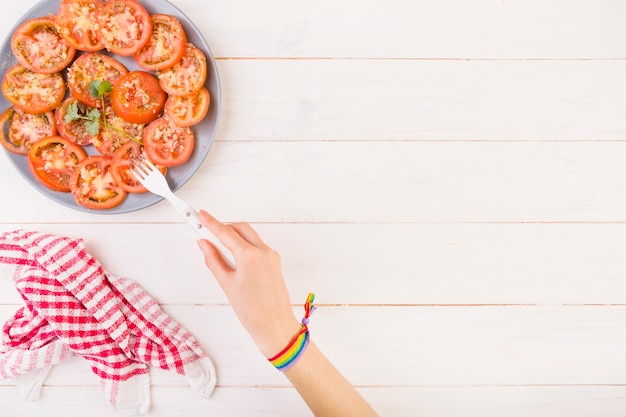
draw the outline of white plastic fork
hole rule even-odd
[[[164,175],[143,154],[141,160],[135,160],[130,169],[137,179],[148,191],[166,198],[170,203],[194,230],[198,233],[200,237],[205,239],[212,243],[231,267],[235,269],[235,262],[232,254],[221,242],[217,237],[202,224],[196,211],[188,204],[174,194],[170,188]]]

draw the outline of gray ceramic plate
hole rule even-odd
[[[197,28],[185,14],[166,0],[151,0],[141,2],[149,13],[169,14],[177,18],[181,23],[189,41],[202,50],[207,58],[207,80],[205,85],[211,96],[211,101],[208,113],[202,122],[192,127],[195,134],[196,144],[192,155],[186,163],[169,169],[167,175],[170,187],[175,191],[188,181],[201,165],[208,153],[216,134],[221,100],[221,93],[218,73],[216,63],[208,45]],[[86,208],[77,204],[71,193],[64,193],[53,191],[41,185],[30,173],[27,162],[26,157],[5,151],[9,159],[29,184],[52,200],[65,206],[76,210],[100,214],[113,214],[130,212],[147,207],[163,199],[151,193],[137,194],[129,194],[125,200],[117,207],[106,210],[94,210]],[[12,55],[10,43],[10,36],[19,25],[27,19],[57,13],[59,0],[42,0],[28,11],[15,26],[11,29],[0,50],[0,80],[4,77],[6,70],[17,62]],[[139,69],[131,57],[114,56],[130,70]],[[0,114],[11,105],[0,93]],[[92,146],[86,146],[86,151],[90,154],[98,154]]]

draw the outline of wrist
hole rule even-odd
[[[304,305],[305,313],[298,330],[290,339],[288,343],[279,351],[275,354],[271,356],[266,356],[272,365],[282,372],[289,370],[300,358],[306,350],[309,344],[310,338],[308,326],[310,314],[315,310],[313,303],[315,296],[310,292]]]
[[[301,329],[301,325],[294,315],[288,319],[274,323],[274,325],[271,331],[267,332],[265,337],[261,338],[257,343],[257,346],[260,352],[267,358],[274,356],[284,348]]]

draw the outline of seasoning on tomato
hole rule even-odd
[[[61,0],[58,10],[53,19],[57,25],[59,32],[67,42],[77,50],[93,52],[101,50],[105,47],[97,38],[97,11],[104,3],[99,0]]]
[[[203,52],[189,42],[186,46],[184,55],[179,62],[169,69],[157,72],[161,87],[165,92],[171,95],[186,95],[194,92],[198,90],[204,85],[207,75],[207,66],[206,57]]]
[[[113,111],[109,105],[106,110],[106,124],[103,124],[98,135],[93,139],[92,143],[99,153],[105,156],[111,157],[127,142],[132,141],[141,142],[144,134],[145,124],[137,124],[131,123],[123,119]]]
[[[135,162],[142,159],[143,146],[134,141],[128,141],[114,154],[111,165],[111,172],[116,183],[125,190],[130,193],[145,193],[147,190],[136,178],[130,170]],[[166,172],[166,167],[160,166],[156,166],[164,176]]]
[[[186,35],[179,20],[170,15],[160,14],[151,15],[152,27],[152,31],[149,42],[138,52],[134,56],[135,61],[140,68],[150,71],[164,70],[169,68],[176,64],[183,56],[187,42]]]
[[[192,154],[195,141],[193,131],[188,127],[180,127],[173,124],[166,117],[161,117],[152,122],[146,127],[143,138],[144,149],[147,156],[153,163],[168,167],[179,165],[187,161]]]
[[[0,116],[0,141],[7,151],[22,155],[27,155],[31,145],[36,142],[46,137],[56,135],[57,131],[54,114],[52,111],[38,114],[30,114],[11,106]]]
[[[111,95],[112,105],[115,112],[126,121],[138,124],[142,123],[145,124],[154,120],[160,116],[163,110],[167,95],[160,87],[158,79],[153,75],[147,72],[141,71],[131,71],[118,79],[113,86]]]
[[[85,53],[78,57],[69,67],[67,73],[68,86],[71,94],[81,102],[92,107],[101,107],[101,99],[91,96],[89,85],[92,81],[107,81],[112,84],[120,77],[128,72],[125,66],[115,59],[105,54],[96,52],[97,53]]]
[[[54,21],[49,17],[39,17],[28,19],[15,30],[11,38],[11,44],[12,50],[19,64],[34,72],[50,74],[58,72],[67,67],[74,57],[76,50],[60,34]]]
[[[100,115],[99,111],[92,107],[86,105],[80,102],[75,97],[67,97],[59,106],[54,113],[57,128],[59,135],[65,137],[73,142],[83,146],[91,144],[97,135],[92,135],[89,131],[88,127],[90,123],[95,123],[89,119],[95,119],[95,114]]]
[[[85,207],[95,209],[109,209],[118,206],[125,198],[127,194],[115,181],[111,174],[111,158],[98,155],[93,155],[84,159],[75,167],[70,178],[69,183],[71,191],[77,203]]]
[[[152,24],[149,14],[143,6],[138,2],[134,0],[107,0],[97,13],[97,18],[99,30],[98,33],[98,39],[105,45],[106,49],[113,53],[124,56],[129,56],[133,55],[143,48],[149,41],[152,30]]]
[[[165,103],[164,110],[165,116],[173,123],[178,126],[185,127],[191,126],[197,124],[204,118],[208,111],[210,103],[210,95],[207,89],[203,87],[199,90],[186,96],[169,96]]]
[[[28,153],[28,165],[31,172],[38,181],[45,186],[55,191],[70,192],[70,178],[75,167],[83,160],[87,157],[85,150],[80,146],[60,136],[51,136],[42,139],[32,144]]]
[[[18,64],[8,69],[2,81],[2,91],[6,99],[17,108],[29,113],[44,113],[52,110],[60,104],[65,94],[65,84],[61,73],[46,74],[33,72],[25,67]]]

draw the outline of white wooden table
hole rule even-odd
[[[249,221],[282,256],[290,293],[299,315],[307,291],[316,292],[319,308],[310,325],[316,342],[384,417],[485,417],[623,417],[626,412],[626,5],[622,0],[571,1],[561,0],[390,0],[383,2],[347,0],[172,0],[197,24],[218,60],[223,96],[222,115],[216,141],[196,175],[179,192],[180,196],[226,221]],[[109,271],[135,279],[175,318],[195,334],[218,367],[218,386],[210,400],[197,397],[179,376],[154,370],[151,416],[305,416],[309,412],[284,378],[257,353],[201,259],[193,233],[165,202],[137,212],[113,216],[73,211],[47,199],[27,183],[0,154],[0,231],[25,228],[83,238],[92,252]],[[108,405],[84,359],[75,357],[52,370],[38,402],[22,401],[11,381],[0,382],[0,415],[8,417],[109,417],[117,415]],[[0,21],[2,39],[36,0],[4,3]],[[9,317],[21,303],[8,275],[0,278],[0,320]]]

